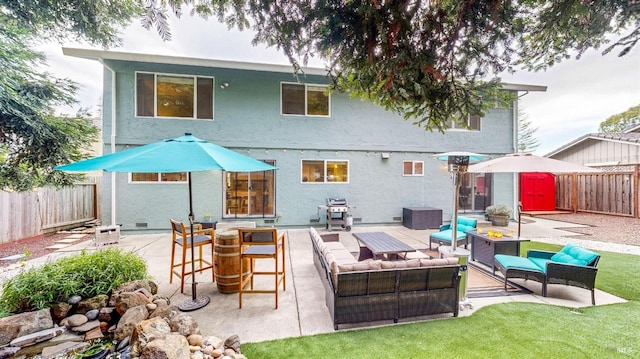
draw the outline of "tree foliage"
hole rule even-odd
[[[604,121],[600,123],[599,132],[608,133],[622,132],[626,129],[633,125],[640,124],[640,105],[636,105],[621,113],[611,116]]]
[[[155,19],[170,8],[178,14],[183,6],[191,7],[191,13],[207,17],[212,16],[232,27],[253,29],[256,33],[253,42],[274,46],[285,53],[297,71],[314,55],[325,60],[335,89],[368,99],[404,116],[427,129],[443,129],[443,125],[452,118],[465,119],[468,114],[482,114],[498,100],[507,101],[497,90],[500,86],[496,74],[521,68],[541,70],[573,55],[580,57],[586,50],[607,44],[608,36],[631,30],[607,48],[605,53],[620,47],[620,56],[628,53],[640,38],[640,2],[625,0],[570,0],[558,1],[540,0],[506,1],[444,0],[432,1],[298,1],[272,0],[246,1],[214,0],[205,2],[190,0],[148,0],[147,27],[154,23],[163,28]]]
[[[76,104],[75,96],[78,86],[70,80],[57,78],[41,70],[47,59],[30,47],[36,40],[49,39],[62,39],[71,35],[98,45],[113,45],[119,42],[117,27],[125,24],[136,14],[140,16],[142,9],[135,0],[109,1],[71,0],[67,1],[25,0],[20,1],[0,0],[0,67],[2,71],[0,78],[0,189],[26,191],[38,186],[51,185],[59,186],[71,184],[77,177],[52,169],[57,165],[75,161],[85,157],[84,152],[97,138],[97,130],[88,111],[82,108],[76,115],[56,115],[56,107]]]
[[[519,120],[518,129],[518,151],[524,153],[530,153],[535,151],[539,147],[540,143],[536,137],[535,138],[535,133],[538,129],[538,127],[534,127],[531,121],[525,113],[522,107],[518,107],[518,116]]]

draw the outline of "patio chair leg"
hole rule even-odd
[[[592,305],[595,305],[595,289],[591,289],[591,293]]]

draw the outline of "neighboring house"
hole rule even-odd
[[[495,107],[483,118],[469,117],[470,130],[453,128],[443,133],[427,131],[380,107],[341,93],[326,94],[328,79],[323,69],[305,68],[297,79],[290,66],[64,48],[65,55],[96,60],[104,65],[103,128],[104,154],[190,133],[195,136],[278,166],[276,171],[253,173],[193,172],[194,216],[200,221],[206,212],[216,220],[249,219],[260,225],[303,226],[325,222],[326,213],[317,206],[326,204],[326,198],[345,198],[353,207],[354,225],[400,223],[404,207],[435,207],[443,209],[445,222],[452,216],[452,181],[444,163],[434,158],[433,154],[450,151],[468,151],[496,156],[517,151],[517,102],[508,108]],[[128,174],[116,173],[103,175],[102,206],[103,224],[121,223],[124,230],[169,228],[169,218],[186,220],[188,209],[186,174]],[[482,212],[491,203],[514,203],[514,176],[507,174],[466,174],[464,178],[460,210]],[[504,84],[506,91],[545,91],[546,87]]]
[[[633,171],[635,165],[640,164],[640,126],[635,126],[623,132],[619,133],[595,133],[587,134],[553,151],[545,156],[548,157],[569,162],[581,164],[592,167],[598,167],[605,171]]]

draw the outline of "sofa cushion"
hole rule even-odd
[[[465,233],[470,230],[472,230],[476,228],[474,227],[462,224],[458,224],[457,227],[457,231]]]
[[[498,254],[495,255],[495,259],[503,268],[508,269],[521,269],[540,272],[544,273],[544,270],[534,263],[534,262],[527,258],[517,256]]]
[[[562,263],[580,265],[587,265],[594,261],[599,255],[596,253],[580,247],[575,245],[572,243],[567,243],[562,249],[551,257],[551,261]]]
[[[454,257],[448,257],[450,258],[446,258],[424,259],[420,259],[420,266],[423,267],[429,267],[447,265],[454,265],[459,263],[458,258]]]

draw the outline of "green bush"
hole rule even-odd
[[[56,303],[67,301],[71,296],[78,295],[85,299],[101,294],[108,294],[119,285],[130,281],[148,278],[147,266],[144,260],[135,253],[115,248],[104,248],[90,253],[85,251],[68,257],[64,257],[47,263],[42,266],[24,270],[5,282],[0,299],[0,315],[8,313],[18,313],[46,308]]]

